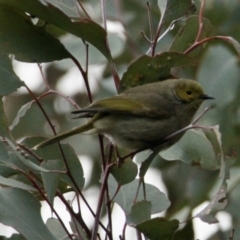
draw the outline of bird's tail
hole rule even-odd
[[[82,126],[71,129],[73,130],[66,131],[55,136],[40,143],[33,147],[34,150],[41,148],[45,146],[56,142],[64,139],[74,135],[88,131],[93,129],[93,123],[94,122],[90,121],[88,123]]]

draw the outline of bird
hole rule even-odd
[[[112,144],[120,148],[131,150],[150,149],[159,145],[159,150],[163,150],[171,146],[175,143],[183,136],[184,132],[179,133],[165,141],[168,136],[189,125],[203,101],[214,98],[205,94],[203,88],[195,80],[179,78],[181,79],[169,79],[162,81],[137,86],[126,90],[115,96],[99,100],[93,103],[89,106],[80,110],[73,111],[72,113],[78,116],[74,118],[89,118],[89,121],[84,125],[76,127],[68,131],[59,134],[36,145],[33,149],[37,149],[77,134],[84,133],[94,134],[95,133],[104,135],[110,140]]]

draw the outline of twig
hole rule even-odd
[[[42,78],[45,84],[47,89],[50,90],[51,88],[46,78],[45,77],[44,73],[43,72],[42,65],[38,63],[37,65],[38,65]]]
[[[152,22],[151,13],[150,4],[151,3],[147,2],[147,7],[148,19],[149,25],[150,37],[151,43],[153,40],[153,31]]]
[[[87,17],[88,18],[91,20],[92,20],[90,16],[85,9],[82,4],[80,0],[77,0],[77,1],[79,5],[79,7],[80,7]]]
[[[102,20],[105,31],[107,32],[106,16],[106,15],[105,0],[100,0],[101,4],[102,16]]]
[[[48,199],[45,194],[42,190],[40,186],[37,183],[34,178],[33,178],[28,174],[23,171],[24,170],[18,169],[20,171],[26,176],[38,191],[44,200],[47,202],[51,209],[54,214],[55,214],[63,228],[67,234],[70,239],[73,240],[72,236],[71,235],[65,225],[55,209],[54,208],[53,206]]]
[[[90,103],[92,103],[92,95],[91,93],[89,84],[88,79],[86,73],[83,69],[82,67],[76,58],[69,52],[70,57],[77,67],[81,73],[84,80],[85,85],[87,92],[88,98]]]
[[[231,236],[230,235],[229,240],[234,240],[235,229],[232,229]]]
[[[62,194],[58,191],[57,190],[57,195],[65,205],[71,215],[78,221],[85,231],[87,235],[90,239],[91,235],[91,233],[87,226],[83,220],[81,216],[81,214],[76,214],[73,210],[71,206],[70,207],[68,203]]]
[[[92,233],[92,237],[91,240],[95,240],[97,236],[98,232],[98,228],[100,217],[101,210],[103,203],[104,193],[106,188],[107,182],[111,167],[113,166],[113,163],[107,165],[104,173],[104,176],[100,191],[100,195],[98,201],[97,209],[95,219],[94,225]]]
[[[219,39],[225,41],[229,43],[230,42],[230,38],[225,36],[216,36],[212,37],[206,38],[200,41],[196,42],[186,50],[185,49],[184,54],[187,54],[192,51],[196,48],[205,43],[213,40]]]
[[[195,42],[198,42],[200,38],[202,32],[203,26],[203,19],[202,21],[203,17],[205,2],[205,0],[202,0],[200,9],[199,14],[199,27],[197,36],[195,40]]]

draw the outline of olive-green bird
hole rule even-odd
[[[169,79],[164,81],[142,85],[127,90],[116,96],[100,100],[93,103],[88,107],[81,110],[73,111],[72,114],[79,114],[78,118],[86,117],[90,119],[87,124],[59,134],[35,146],[36,149],[55,142],[64,139],[73,135],[85,132],[102,134],[109,138],[112,143],[118,147],[133,150],[137,150],[155,147],[162,144],[162,149],[169,147],[179,140],[184,133],[178,134],[166,142],[164,139],[171,134],[185,127],[190,124],[194,115],[204,100],[213,98],[205,94],[201,86],[196,81],[185,79]]]

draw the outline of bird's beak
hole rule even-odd
[[[200,97],[200,99],[206,100],[210,99],[214,99],[214,97],[211,97],[205,94],[202,94]]]

